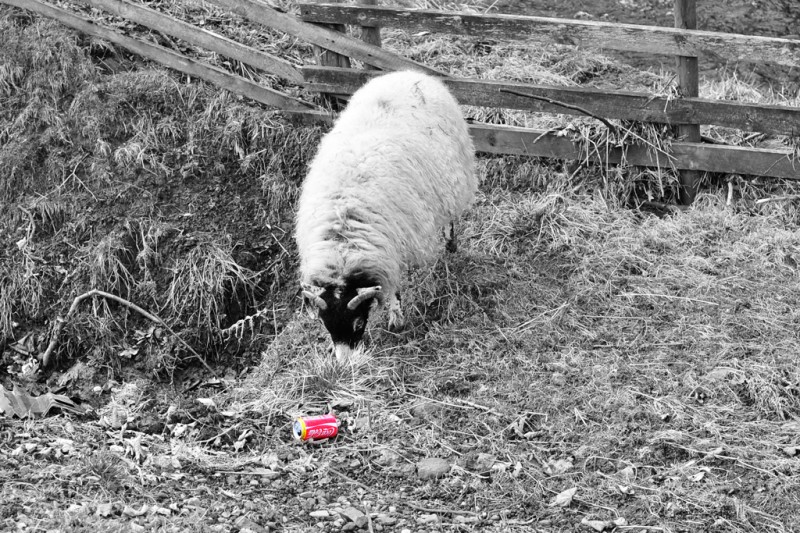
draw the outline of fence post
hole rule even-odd
[[[691,56],[677,56],[677,63],[679,86],[679,90],[682,97],[697,97],[699,93],[699,83],[698,58]],[[674,11],[675,27],[681,29],[697,29],[696,0],[675,0]],[[696,196],[700,175],[700,171],[692,170],[680,170],[679,174],[680,182],[680,200],[682,204],[691,204]],[[687,142],[700,142],[701,138],[699,125],[677,125],[676,132],[678,137]]]
[[[314,46],[318,66],[347,68],[351,68],[351,63],[349,57],[337,53],[317,46]],[[342,98],[338,98],[335,94],[323,93],[321,95],[323,101],[329,105],[334,110],[340,110],[344,108],[347,103]],[[345,25],[341,24],[318,24],[345,34],[346,29]],[[343,0],[310,0],[311,2],[318,3],[326,2],[335,3],[341,3]]]
[[[351,66],[349,58],[334,52],[315,46],[315,51],[317,55],[319,65],[333,67],[350,68]],[[342,24],[321,24],[319,25],[325,27],[344,33],[346,27]],[[311,0],[311,2],[316,3],[328,2],[331,3],[341,3],[343,0]]]
[[[361,26],[361,39],[365,42],[380,47],[382,43],[380,31],[380,27],[376,26]],[[366,5],[377,5],[377,0],[361,0],[359,4]],[[364,65],[365,70],[378,70],[378,68],[368,64]]]

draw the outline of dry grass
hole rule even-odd
[[[796,444],[794,430],[800,411],[800,375],[796,367],[798,311],[797,271],[800,237],[777,218],[737,213],[719,197],[705,196],[697,209],[663,219],[609,207],[602,199],[567,193],[503,188],[497,177],[463,224],[462,250],[431,268],[413,271],[404,300],[410,311],[409,329],[396,338],[378,323],[372,327],[371,363],[357,370],[320,358],[325,336],[322,327],[310,328],[306,315],[298,314],[265,353],[263,363],[231,398],[235,406],[269,414],[271,419],[299,412],[321,412],[332,406],[352,428],[344,444],[386,447],[411,460],[439,453],[462,465],[473,449],[495,456],[499,470],[473,489],[489,509],[511,509],[514,516],[536,516],[567,526],[570,518],[546,506],[557,491],[576,486],[583,516],[607,521],[622,515],[629,523],[679,531],[711,526],[733,531],[794,529],[800,502],[791,490],[800,475],[797,461],[782,449]],[[412,414],[422,403],[437,406],[428,420]],[[356,420],[370,412],[369,434],[360,433]],[[446,482],[438,496],[443,501],[459,496]]]
[[[200,242],[172,267],[174,274],[166,295],[165,306],[171,315],[181,320],[186,326],[207,332],[212,335],[225,327],[228,320],[229,306],[236,306],[247,309],[253,306],[255,289],[254,274],[233,261],[231,243]]]
[[[270,112],[158,70],[109,71],[106,66],[125,57],[40,20],[19,26],[0,9],[0,35],[6,43],[42,41],[35,46],[3,47],[0,56],[0,163],[0,335],[16,340],[31,330],[45,338],[49,321],[89,287],[115,292],[158,314],[180,334],[217,355],[236,341],[240,352],[256,352],[258,364],[230,388],[213,396],[226,426],[202,431],[190,416],[178,426],[168,415],[192,401],[172,391],[158,395],[154,411],[176,434],[147,436],[149,461],[134,462],[130,433],[117,426],[105,436],[123,447],[124,467],[105,454],[72,469],[92,478],[91,499],[111,498],[125,484],[145,490],[181,476],[154,468],[155,458],[177,459],[202,471],[281,465],[285,485],[268,486],[271,508],[281,507],[289,531],[313,527],[294,497],[299,485],[348,492],[354,502],[372,498],[383,513],[400,490],[427,506],[476,513],[483,531],[561,531],[579,528],[582,520],[627,519],[628,527],[664,531],[790,531],[800,529],[797,461],[800,373],[797,368],[800,240],[796,184],[706,175],[706,187],[692,208],[660,218],[632,209],[640,200],[670,201],[676,192],[675,173],[622,167],[569,167],[558,162],[512,157],[485,157],[478,160],[483,183],[477,202],[460,223],[460,251],[410,273],[403,295],[409,327],[391,334],[382,315],[371,321],[368,347],[345,362],[330,358],[324,328],[297,307],[292,236],[293,200],[322,129],[292,127]],[[385,31],[386,47],[460,76],[670,92],[670,73],[638,71],[587,51],[558,46],[537,48]],[[186,364],[178,346],[122,309],[97,303],[65,327],[60,359],[104,382],[127,376],[129,358],[145,372],[171,375]],[[583,140],[586,154],[620,143],[668,143],[668,132],[639,124],[623,124],[613,137],[593,118],[470,108],[474,119],[562,131]],[[197,2],[164,2],[161,8],[191,21],[206,16],[209,26],[298,63],[308,60],[310,49]],[[295,448],[288,433],[291,416],[335,411],[343,423],[341,438],[320,448]],[[704,96],[797,105],[797,100],[727,74],[703,82]],[[447,477],[435,483],[417,480],[412,466],[424,457],[444,457],[455,466]],[[758,142],[746,133],[718,129],[704,132],[735,144]],[[261,83],[303,94],[261,73],[226,65]],[[484,9],[487,3],[415,2],[418,7]],[[564,508],[549,505],[556,493],[577,487],[574,503]],[[443,511],[440,530],[470,529]],[[148,412],[137,395],[130,412],[133,418]],[[345,483],[330,473],[353,463]],[[227,435],[251,423],[251,436]],[[199,55],[225,67],[223,58]],[[63,524],[75,524],[62,509]]]

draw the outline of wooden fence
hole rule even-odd
[[[667,148],[633,145],[587,155],[578,143],[552,132],[499,125],[473,124],[470,128],[479,152],[588,160],[603,163],[626,162],[631,165],[674,168],[680,171],[683,203],[692,201],[700,171],[800,179],[800,161],[792,151],[703,143],[698,126],[706,124],[792,137],[800,135],[800,108],[698,98],[697,57],[708,53],[724,59],[800,65],[800,41],[696,30],[695,0],[675,0],[676,28],[670,28],[527,16],[465,14],[374,6],[376,0],[362,0],[362,6],[333,3],[300,3],[300,19],[278,11],[257,0],[206,0],[242,17],[309,42],[325,52],[318,66],[298,66],[128,0],[77,0],[89,5],[244,63],[323,94],[349,95],[380,70],[418,69],[441,77],[462,104],[565,114],[586,114],[604,119],[618,119],[673,125],[679,138]],[[675,56],[680,97],[667,98],[640,93],[457,78],[380,48],[380,27],[472,36],[481,39],[538,41]],[[107,40],[174,69],[205,80],[308,121],[332,121],[332,117],[315,106],[162,47],[118,33],[64,9],[38,0],[0,0],[4,3],[52,17],[73,28]],[[345,24],[363,28],[361,41],[341,32]],[[370,67],[366,70],[353,69],[338,56],[354,58]]]

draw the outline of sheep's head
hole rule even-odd
[[[381,286],[375,284],[369,280],[361,277],[346,279],[343,285],[318,286],[302,284],[303,296],[317,309],[319,316],[329,333],[333,342],[336,356],[341,357],[347,355],[362,341],[370,311],[381,301]]]

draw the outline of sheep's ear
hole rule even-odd
[[[362,302],[366,301],[375,297],[380,293],[382,288],[379,284],[378,286],[357,289],[358,294],[346,305],[349,310],[355,310]]]
[[[307,299],[320,310],[326,310],[328,306],[326,302],[322,299],[320,295],[324,290],[323,288],[304,283],[302,283],[301,286],[303,296]]]

